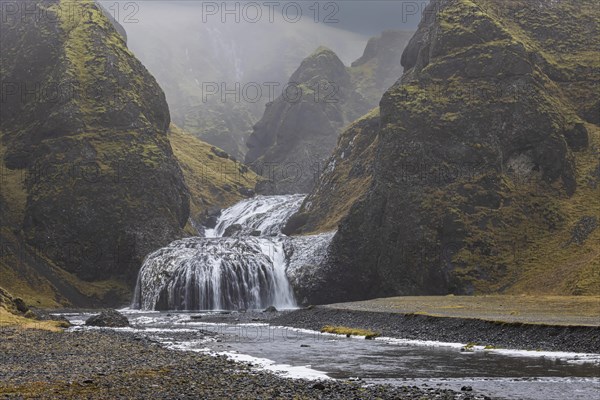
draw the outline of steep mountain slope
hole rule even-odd
[[[223,151],[200,140],[195,136],[172,124],[168,134],[176,158],[182,169],[186,184],[190,192],[190,221],[195,228],[199,227],[208,212],[217,209],[227,208],[243,199],[254,195],[253,189],[259,180],[258,176],[246,166],[242,164]],[[190,232],[195,235],[195,231]]]
[[[185,182],[189,175],[201,174],[184,157],[196,145],[206,154],[206,145],[191,141],[177,155],[186,171],[185,179],[169,141],[168,131],[170,118],[164,94],[155,80],[127,48],[122,38],[92,0],[78,1],[41,0],[29,3],[48,18],[5,16],[0,26],[0,74],[3,84],[3,100],[0,116],[0,240],[2,252],[0,259],[0,285],[31,303],[48,307],[71,305],[83,306],[119,305],[128,300],[142,260],[147,253],[185,235],[190,213],[190,194]],[[242,194],[228,195],[213,176],[209,176],[211,196],[227,205]],[[199,197],[206,194],[195,186],[191,192],[197,214],[204,205]]]
[[[267,106],[264,116],[255,126],[248,143],[249,150],[245,160],[260,174],[271,181],[271,191],[278,193],[304,193],[310,191],[324,170],[326,160],[335,146],[338,136],[347,125],[372,108],[376,106],[383,92],[397,80],[401,73],[401,55],[411,36],[411,32],[386,31],[380,37],[372,38],[366,46],[363,56],[347,68],[331,50],[320,48],[305,60],[290,79],[291,89],[302,88],[302,100],[297,99],[294,90],[289,90]]]
[[[405,31],[384,31],[380,36],[374,37],[369,40],[362,56],[351,64],[350,72],[354,83],[358,91],[366,98],[368,102],[374,106],[379,102],[383,93],[402,75],[403,69],[401,63],[401,57],[405,48],[408,44],[414,33]]]
[[[364,194],[371,184],[373,172],[373,162],[377,145],[380,120],[379,108],[375,108],[368,114],[351,124],[339,137],[335,150],[328,160],[319,179],[318,183],[303,203],[299,212],[289,219],[283,231],[288,235],[320,233],[336,230],[342,218],[346,216],[351,206]]]
[[[320,174],[322,161],[327,157],[334,146],[340,129],[368,110],[368,104],[361,95],[354,91],[350,75],[341,61],[331,50],[321,47],[306,59],[291,77],[286,91],[272,103],[268,104],[263,117],[255,126],[252,134],[248,141],[249,150],[246,156],[246,162],[261,175],[273,181],[276,193],[301,193],[309,191]]]
[[[308,232],[331,229],[336,221],[341,219],[326,265],[322,266],[324,284],[310,287],[305,294],[312,303],[338,301],[398,294],[488,293],[492,292],[584,294],[600,294],[599,214],[600,182],[598,107],[597,91],[600,80],[598,10],[593,1],[582,2],[433,0],[401,60],[406,71],[399,82],[387,91],[380,103],[381,116],[375,139],[366,143],[376,148],[347,145],[364,138],[364,129],[351,128],[343,135],[329,165],[340,162],[341,173],[327,172],[289,225],[289,231]],[[359,188],[350,208],[345,194],[357,186],[354,178],[342,179],[351,161],[373,172],[371,187],[361,192]],[[326,199],[341,197],[339,205]]]

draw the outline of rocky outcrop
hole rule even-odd
[[[252,165],[254,170],[268,180],[272,185],[262,185],[259,189],[266,193],[305,193],[311,190],[327,167],[326,162],[335,146],[339,135],[347,125],[376,106],[383,92],[396,81],[401,74],[402,67],[400,63],[402,51],[411,37],[410,32],[386,31],[379,37],[373,38],[369,41],[362,57],[347,68],[331,50],[320,48],[306,59],[292,76],[286,91],[272,103],[268,104],[263,118],[255,125],[254,130],[247,143],[249,150],[246,156],[246,162]]]
[[[321,172],[322,164],[334,147],[339,132],[346,124],[362,115],[369,108],[364,98],[354,91],[350,75],[341,61],[330,49],[320,48],[307,58],[290,78],[290,82],[283,94],[272,103],[268,104],[263,118],[255,125],[254,130],[247,143],[249,150],[246,156],[246,161],[256,172],[274,183],[276,194],[303,193],[310,191]]]
[[[341,220],[323,270],[322,284],[309,295],[311,304],[393,295],[404,295],[520,291],[564,293],[598,293],[598,277],[592,272],[597,264],[597,251],[590,246],[575,254],[570,239],[572,226],[597,205],[598,190],[587,183],[597,164],[598,129],[590,115],[592,91],[598,85],[598,60],[586,52],[598,32],[593,20],[599,16],[589,0],[572,7],[564,2],[537,1],[493,2],[488,1],[442,0],[432,1],[418,30],[402,56],[404,76],[383,95],[372,157],[358,158],[358,166],[372,171],[371,185],[353,199],[337,204],[326,199],[356,188],[356,180],[342,178],[350,165],[342,162],[339,173],[326,173],[300,210],[306,213],[296,232],[330,229],[331,218]],[[554,26],[567,45],[555,46],[547,24],[560,19]],[[344,159],[349,142],[342,137],[331,161]],[[346,134],[361,137],[350,129]]]
[[[92,0],[77,2],[37,1],[34,6],[55,18],[44,18],[32,21],[15,17],[2,24],[2,77],[8,82],[18,83],[19,89],[3,104],[1,117],[2,141],[5,147],[4,162],[8,169],[24,171],[27,196],[22,227],[26,241],[62,268],[83,279],[96,280],[117,276],[133,279],[143,257],[150,251],[181,235],[189,214],[189,195],[167,136],[170,119],[164,94],[154,79],[126,47],[124,41]]]
[[[404,50],[415,32],[387,30],[383,32],[380,36],[371,38],[368,42],[363,54],[360,58],[351,64],[350,72],[357,91],[361,93],[373,107],[378,104],[382,95],[389,87],[393,85],[402,74],[403,70],[401,63],[401,58]]]
[[[0,74],[2,78],[2,106],[0,110],[0,239],[2,256],[0,260],[0,284],[38,307],[83,307],[120,306],[129,301],[137,272],[146,254],[180,237],[197,233],[193,226],[209,209],[227,206],[247,196],[256,184],[256,176],[229,155],[225,159],[216,155],[209,145],[174,127],[170,130],[170,116],[163,92],[155,80],[127,47],[117,21],[111,21],[92,0],[78,1],[38,0],[27,5],[46,17],[6,15],[1,24]]]

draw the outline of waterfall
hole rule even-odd
[[[260,196],[240,202],[222,212],[214,229],[206,229],[206,237],[195,237],[178,240],[148,255],[139,273],[132,307],[147,310],[183,310],[258,309],[273,305],[278,308],[296,307],[293,292],[288,279],[288,272],[297,275],[297,270],[310,258],[311,244],[315,244],[316,257],[320,260],[333,234],[317,235],[313,241],[311,237],[291,238],[281,234],[281,229],[289,217],[298,210],[304,199],[305,195]],[[234,225],[236,229],[224,236]],[[316,265],[319,261],[311,260],[310,264]]]
[[[287,221],[293,214],[297,212],[306,196],[304,195],[285,195],[281,196],[258,196],[254,198],[241,201],[235,205],[223,211],[217,223],[215,229],[207,230],[206,237],[222,237],[229,226],[238,225],[242,227],[241,235],[250,235],[254,233],[259,232],[261,236],[274,236],[281,235],[281,230]]]

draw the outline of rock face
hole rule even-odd
[[[354,90],[350,75],[341,61],[330,49],[320,48],[304,60],[296,72],[291,76],[289,84],[283,94],[272,103],[268,104],[263,118],[255,125],[254,130],[248,141],[249,150],[246,156],[246,162],[260,175],[274,182],[276,194],[304,193],[310,190],[320,174],[322,162],[334,147],[339,131],[346,124],[362,115],[369,108],[365,99]]]
[[[326,163],[318,183],[303,203],[298,213],[288,220],[283,232],[288,235],[297,234],[309,234],[336,230],[340,221],[348,212],[351,206],[364,194],[371,184],[373,172],[373,163],[380,124],[379,108],[376,108],[362,118],[356,121],[345,130],[340,136],[335,150]]]
[[[600,281],[593,271],[598,268],[597,251],[584,243],[579,249],[569,242],[574,225],[598,205],[598,187],[589,183],[597,166],[598,125],[592,110],[598,110],[592,93],[598,86],[598,53],[587,53],[598,34],[598,11],[589,0],[576,5],[542,0],[505,2],[455,0],[431,2],[417,31],[402,56],[404,76],[382,96],[378,127],[374,115],[358,122],[341,137],[327,171],[295,217],[294,232],[328,230],[339,220],[338,234],[334,237],[327,262],[322,266],[323,282],[308,295],[311,304],[395,295],[404,295],[520,291],[564,293],[599,293]],[[350,197],[360,170],[373,171],[370,186]],[[559,18],[560,24],[547,29],[549,22]],[[566,45],[555,45],[556,33]],[[340,204],[328,200],[342,194]]]
[[[306,59],[292,76],[287,90],[272,103],[268,104],[263,118],[255,125],[254,130],[247,143],[249,148],[245,161],[253,165],[253,169],[271,182],[271,186],[258,188],[268,193],[284,194],[310,192],[327,166],[326,161],[335,147],[339,135],[347,125],[376,106],[385,90],[395,82],[402,73],[401,55],[411,36],[411,32],[386,31],[380,37],[372,38],[368,43],[362,57],[347,68],[331,50],[320,48]],[[297,94],[296,87],[302,91],[302,97]]]
[[[402,75],[403,69],[401,63],[401,58],[404,50],[415,32],[397,31],[389,30],[384,32],[378,37],[374,37],[369,40],[363,54],[363,56],[351,64],[350,72],[357,89],[367,100],[373,107],[378,104],[383,93]]]
[[[164,95],[154,79],[126,47],[124,41],[93,1],[71,2],[39,1],[34,4],[54,17],[33,22],[16,18],[2,24],[2,77],[9,82],[19,82],[19,93],[8,97],[2,108],[2,140],[6,150],[4,161],[7,168],[23,170],[27,175],[25,185],[28,195],[24,211],[23,230],[30,244],[49,256],[62,268],[84,279],[100,279],[118,275],[134,278],[142,258],[151,250],[179,236],[189,216],[189,195],[166,134],[170,119]],[[37,95],[24,96],[22,90],[26,87]],[[79,255],[70,250],[70,243],[78,247]]]
[[[126,327],[130,326],[128,319],[123,315],[117,311],[111,309],[109,310],[103,311],[99,314],[91,317],[86,320],[85,325],[91,326],[102,327]]]
[[[40,0],[27,3],[39,12],[22,18],[21,13],[3,16],[0,35],[0,75],[2,79],[2,104],[0,110],[0,239],[2,246],[0,261],[0,284],[32,304],[42,307],[72,306],[89,307],[124,305],[130,298],[137,273],[146,254],[180,237],[197,233],[191,226],[209,209],[234,204],[256,185],[255,175],[231,157],[219,158],[211,150],[210,146],[170,125],[169,111],[163,92],[154,79],[126,46],[124,39],[92,0],[77,1]],[[190,192],[192,217],[190,221]]]

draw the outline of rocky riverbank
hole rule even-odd
[[[250,364],[237,363],[222,357],[216,357],[197,353],[168,350],[156,343],[136,334],[111,330],[93,330],[54,332],[5,328],[0,329],[0,352],[2,359],[0,366],[0,398],[77,398],[100,399],[129,398],[134,399],[236,399],[240,398],[267,399],[479,399],[486,398],[469,391],[459,392],[443,389],[407,387],[373,386],[364,387],[357,383],[331,380],[321,381],[295,380],[283,378],[269,373],[253,371]]]
[[[317,306],[282,314],[270,321],[271,324],[314,330],[320,330],[326,325],[336,325],[375,331],[383,336],[396,338],[447,342],[470,343],[501,348],[529,350],[562,351],[584,353],[600,353],[600,328],[591,326],[560,326],[537,324],[513,323],[486,321],[477,319],[437,317],[415,314],[408,314],[337,309],[325,306]]]

